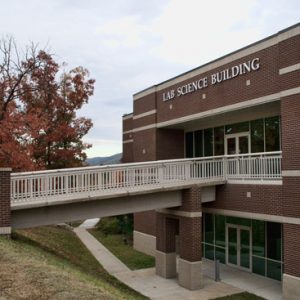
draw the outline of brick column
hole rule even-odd
[[[286,96],[281,98],[281,125],[282,147],[282,174],[283,178],[282,193],[282,200],[283,216],[294,218],[299,222],[300,214],[300,133],[299,128],[300,108],[299,104],[300,98],[300,94]],[[284,265],[283,276],[283,299],[293,300],[300,299],[300,238],[300,225],[294,224],[283,224],[283,261]],[[296,72],[290,74],[299,80]],[[288,81],[292,80],[291,76]]]
[[[157,231],[156,236],[156,255],[155,253],[156,261],[156,274],[165,278],[169,278],[176,277],[176,234],[178,223],[178,221],[169,217],[165,214],[158,212],[156,216]]]
[[[284,261],[283,284],[283,300],[296,300],[300,299],[300,241],[299,239],[300,225],[292,224],[283,224],[283,239]]]
[[[178,263],[178,280],[180,285],[188,289],[193,290],[201,288],[202,284],[202,255],[201,251],[202,233],[201,227],[202,223],[201,200],[201,189],[198,187],[194,187],[183,191],[182,198],[182,205],[179,212],[179,253],[180,257]]]
[[[10,234],[11,232],[11,218],[10,199],[10,177],[11,169],[9,168],[0,168],[0,235],[6,234]]]
[[[165,214],[161,213],[156,213],[156,226],[157,230],[156,235],[156,245],[155,260],[156,274],[163,277],[168,278],[176,277],[176,233],[178,224],[177,220],[169,217]]]

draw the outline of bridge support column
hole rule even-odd
[[[10,177],[11,169],[9,168],[0,168],[0,235],[9,235],[11,232],[11,216],[10,197]]]
[[[177,273],[176,272],[176,234],[178,226],[178,221],[175,219],[169,217],[168,218],[166,214],[158,212],[156,217],[157,227],[156,225],[157,230],[156,239],[156,251],[155,255],[156,259],[156,274],[165,278],[171,278],[176,277]]]
[[[178,280],[180,285],[190,290],[195,290],[202,287],[202,244],[201,246],[202,238],[202,229],[201,194],[201,189],[197,187],[193,187],[183,191],[183,196],[182,207],[180,208],[179,219],[179,253],[180,257],[178,263]]]

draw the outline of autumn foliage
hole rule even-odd
[[[16,46],[12,38],[0,41],[0,79],[0,167],[11,167],[15,170],[31,170],[61,168],[80,166],[86,158],[85,150],[92,145],[84,144],[82,140],[92,126],[91,120],[86,118],[76,116],[76,112],[88,101],[94,90],[94,80],[89,78],[89,72],[81,66],[66,72],[55,60],[52,55],[42,50],[38,51],[34,45],[29,46],[21,59]]]

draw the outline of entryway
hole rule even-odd
[[[247,132],[241,132],[243,133],[229,134],[225,135],[226,140],[225,147],[225,154],[229,155],[250,153],[249,133]]]
[[[251,228],[246,226],[236,225],[230,224],[226,224],[226,264],[249,271],[251,272],[251,268],[252,264],[251,259],[252,255],[251,244],[252,246],[251,235]]]

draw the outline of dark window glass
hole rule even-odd
[[[215,248],[215,257],[216,261],[218,259],[221,263],[225,264],[225,250],[224,248],[216,247]]]
[[[205,244],[205,258],[209,259],[214,260],[214,246]]]
[[[282,244],[281,233],[281,224],[279,223],[267,222],[267,256],[268,258],[281,261],[281,248]]]
[[[190,132],[186,133],[185,139],[186,147],[186,157],[188,158],[192,158],[194,154],[193,151],[194,145],[193,136],[193,132]]]
[[[194,132],[195,146],[195,157],[202,157],[203,155],[203,137],[202,139],[203,131],[201,130],[197,131]]]
[[[213,156],[213,129],[211,128],[204,130],[204,156]]]
[[[228,125],[226,125],[225,129],[225,133],[228,134],[238,133],[243,132],[248,132],[249,130],[249,123],[248,121],[246,122],[239,123]]]
[[[266,151],[279,151],[280,149],[280,132],[279,134],[280,128],[280,120],[278,116],[274,117],[268,118],[265,119],[265,135]]]
[[[220,155],[224,155],[224,128],[223,126],[221,127],[214,128],[214,155],[216,156]]]
[[[243,218],[235,217],[228,217],[230,216],[226,217],[226,222],[229,223],[238,225],[251,226],[251,221],[252,220]]]
[[[225,247],[225,216],[219,215],[215,215],[215,244],[222,247]]]
[[[267,277],[277,280],[281,281],[282,270],[281,263],[268,260],[267,261]]]
[[[260,152],[264,152],[264,130],[263,125],[264,127],[264,123],[263,119],[258,119],[260,120],[251,121],[251,152],[254,153]]]
[[[252,247],[253,255],[265,257],[265,222],[263,221],[256,220],[252,220]]]
[[[214,242],[214,228],[213,215],[211,214],[205,214],[205,242],[213,244]]]
[[[252,256],[252,272],[257,274],[265,276],[265,260],[264,258],[260,258],[258,257]]]

